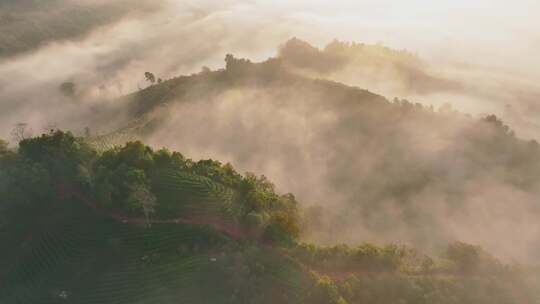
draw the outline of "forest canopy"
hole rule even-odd
[[[161,296],[172,297],[193,293],[201,296],[195,302],[249,303],[254,298],[260,303],[317,303],[326,304],[368,302],[385,303],[474,303],[518,303],[535,299],[534,289],[538,281],[518,267],[504,264],[480,247],[459,242],[450,243],[439,256],[429,256],[407,246],[391,244],[382,246],[366,243],[355,246],[339,245],[325,247],[301,241],[301,230],[305,229],[298,204],[293,194],[281,195],[267,178],[249,173],[241,176],[231,165],[212,160],[193,161],[180,153],[162,149],[156,150],[137,141],[99,152],[83,138],[74,137],[70,132],[57,131],[22,140],[17,149],[11,149],[5,141],[0,141],[0,241],[12,243],[2,252],[0,280],[6,283],[0,289],[0,299],[14,300],[47,298],[51,299],[97,297],[109,302],[117,293],[101,292],[110,287],[95,279],[107,274],[125,282],[127,274],[131,283],[117,291],[131,290],[121,295],[121,304],[134,297],[156,298],[156,286],[179,286],[161,291]],[[195,280],[217,280],[225,290],[221,293],[201,293]],[[182,268],[186,259],[202,260],[198,271]],[[42,275],[56,277],[51,283],[32,285]],[[59,282],[64,282],[64,290],[49,292]],[[176,269],[173,276],[163,273],[173,265]],[[74,276],[79,271],[85,271],[87,278]],[[32,290],[30,294],[18,291],[25,286]],[[144,271],[125,267],[134,263]],[[496,120],[490,119],[507,133],[507,129]],[[33,267],[35,273],[28,275],[23,270]],[[58,248],[51,251],[50,242],[56,242]],[[143,289],[134,288],[137,283],[148,287]],[[181,279],[188,274],[194,281]],[[283,292],[270,292],[279,286]],[[49,263],[34,263],[47,258]],[[519,288],[509,282],[520,282]]]
[[[2,171],[5,179],[2,196],[14,208],[20,203],[32,201],[32,195],[38,197],[49,196],[50,200],[59,195],[80,197],[106,212],[111,212],[128,217],[147,217],[151,215],[157,219],[189,218],[194,216],[214,218],[222,217],[233,223],[260,231],[262,237],[269,241],[292,242],[299,237],[298,203],[292,194],[281,195],[277,193],[273,184],[264,177],[249,173],[242,177],[231,165],[212,160],[194,161],[177,152],[171,152],[166,149],[155,150],[137,141],[102,152],[95,151],[83,138],[76,138],[69,132],[53,131],[38,137],[21,140],[18,150],[12,151],[2,141],[0,162],[5,165]],[[24,179],[31,175],[41,187],[36,187]]]

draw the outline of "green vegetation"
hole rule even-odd
[[[181,300],[190,303],[457,303],[535,303],[538,299],[538,277],[521,269],[505,266],[480,248],[462,243],[452,243],[440,257],[432,258],[404,246],[390,245],[380,247],[373,245],[321,247],[297,242],[299,234],[297,203],[293,195],[279,195],[270,181],[252,174],[240,175],[231,165],[209,160],[195,162],[178,153],[162,149],[156,151],[137,141],[103,152],[94,151],[84,140],[60,131],[24,140],[16,151],[11,149],[0,140],[0,240],[4,245],[0,262],[0,303],[176,303]]]
[[[452,110],[449,104],[436,108],[402,99],[389,100],[368,91],[334,82],[301,76],[290,71],[284,58],[278,57],[257,64],[228,54],[225,69],[178,77],[153,86],[126,97],[130,101],[131,113],[138,122],[101,139],[106,143],[122,143],[130,136],[144,140],[192,146],[201,151],[229,156],[232,162],[244,168],[263,167],[276,163],[274,176],[286,177],[291,181],[286,185],[300,197],[308,197],[310,204],[317,204],[319,211],[306,210],[304,237],[327,244],[341,242],[362,242],[366,236],[355,231],[357,227],[380,240],[398,240],[405,235],[411,243],[423,248],[440,247],[449,241],[469,237],[466,229],[448,229],[447,225],[483,227],[496,231],[502,222],[509,227],[515,226],[514,217],[526,217],[526,221],[535,221],[539,215],[536,200],[540,193],[540,150],[537,141],[520,139],[499,118],[492,115],[478,118]],[[536,238],[532,229],[525,236],[513,239],[514,245],[507,249],[515,256],[532,255],[530,240]],[[475,242],[496,243],[494,239],[485,240],[485,234],[474,228],[470,239]],[[360,46],[347,46],[353,49],[365,48]],[[314,213],[324,214],[317,218]]]
[[[54,198],[55,191],[71,197],[83,197],[87,203],[101,210],[124,217],[139,218],[153,216],[154,220],[187,219],[196,216],[224,218],[239,226],[247,226],[260,231],[268,240],[293,242],[299,235],[298,225],[297,202],[292,194],[280,195],[275,192],[274,185],[263,176],[259,177],[249,173],[244,177],[235,171],[230,164],[223,165],[217,161],[209,160],[193,161],[176,152],[172,153],[165,149],[155,151],[139,142],[131,142],[122,147],[117,147],[102,153],[95,152],[88,144],[68,133],[56,131],[52,133],[21,141],[17,153],[9,151],[3,143],[1,152],[11,159],[6,176],[12,176],[6,180],[8,192],[5,197],[19,193],[24,196],[36,192],[36,196],[47,194]],[[25,180],[29,174],[41,186],[33,185],[28,190]]]

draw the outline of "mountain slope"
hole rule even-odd
[[[2,148],[0,152],[0,207],[4,216],[0,232],[0,240],[5,246],[0,258],[0,302],[5,303],[179,303],[351,303],[366,302],[391,303],[532,303],[538,300],[537,279],[523,271],[505,266],[478,247],[459,243],[451,244],[441,258],[430,258],[404,246],[390,245],[379,247],[367,243],[353,248],[344,245],[326,248],[297,242],[294,228],[294,195],[276,195],[270,182],[263,177],[240,176],[230,167],[211,160],[195,162],[165,150],[155,151],[139,143],[129,143],[123,147],[99,153],[93,150],[82,140],[60,131],[21,142],[18,152]],[[209,218],[210,214],[238,227],[242,234],[232,234]],[[236,201],[239,212],[222,212],[222,208],[212,208],[216,204],[228,207],[231,200]],[[197,221],[162,220],[179,216],[186,220],[199,217]],[[145,214],[145,207],[153,210],[143,221],[135,220]],[[239,191],[238,197],[230,196],[227,191]],[[182,173],[171,177],[170,170]],[[145,195],[140,195],[142,189],[149,190]],[[148,205],[150,195],[156,199]]]
[[[130,103],[130,114],[135,120],[120,131],[92,139],[98,146],[109,146],[139,137],[154,146],[164,146],[202,157],[224,159],[245,171],[266,172],[279,188],[296,194],[308,215],[305,224],[313,226],[304,238],[328,244],[338,241],[355,243],[367,240],[383,242],[405,242],[432,251],[453,240],[461,240],[482,245],[506,259],[537,261],[537,215],[536,198],[540,191],[539,147],[535,140],[522,140],[494,115],[477,118],[458,112],[447,106],[435,109],[405,100],[390,101],[368,91],[330,81],[310,78],[295,73],[279,58],[259,63],[227,56],[227,69],[174,78],[127,96],[123,102]],[[510,231],[524,231],[518,238]]]

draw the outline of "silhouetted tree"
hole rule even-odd
[[[16,142],[20,142],[30,137],[31,136],[31,132],[29,128],[27,123],[17,123],[11,132],[12,139]]]
[[[156,82],[156,78],[154,74],[150,72],[145,72],[145,77],[146,81],[151,82],[149,83],[154,84]]]
[[[225,58],[226,65],[226,69],[229,70],[234,64],[236,60],[232,54],[227,54]]]

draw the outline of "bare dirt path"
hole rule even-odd
[[[70,195],[78,199],[97,213],[108,217],[122,223],[129,224],[147,225],[156,224],[176,224],[199,225],[204,225],[209,226],[235,239],[243,239],[253,237],[253,233],[249,233],[243,229],[237,224],[226,220],[217,216],[193,216],[189,218],[180,217],[172,219],[166,219],[142,218],[132,217],[126,214],[116,211],[105,211],[98,207],[99,205],[96,201],[91,198],[77,189],[60,183],[57,187],[57,191],[60,195],[65,197]]]

